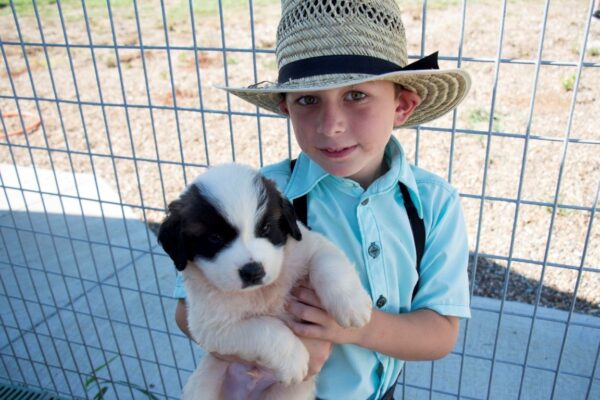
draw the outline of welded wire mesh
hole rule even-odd
[[[288,120],[253,107],[216,89],[215,85],[243,86],[277,76],[273,50],[280,3],[274,0],[138,1],[134,0],[0,1],[0,305],[0,383],[29,386],[70,397],[90,397],[105,392],[105,398],[175,398],[202,354],[174,325],[174,269],[153,235],[166,207],[193,177],[210,165],[232,160],[258,166],[295,156],[298,152]],[[409,43],[409,58],[416,59],[439,49],[442,67],[465,67],[473,77],[472,93],[454,112],[430,124],[395,132],[413,162],[446,178],[460,191],[470,236],[470,271],[473,318],[464,322],[454,352],[438,362],[408,362],[395,398],[599,399],[600,299],[600,228],[597,220],[600,186],[600,135],[597,125],[600,72],[600,20],[593,19],[594,1],[409,0],[400,2]]]

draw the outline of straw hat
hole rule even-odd
[[[405,31],[401,20],[399,7],[394,0],[282,0],[282,13],[277,32],[276,54],[279,71],[277,82],[263,82],[243,88],[220,87],[246,101],[281,115],[278,105],[283,97],[283,93],[321,90],[346,86],[376,80],[392,81],[418,94],[422,101],[404,125],[408,126],[420,124],[433,120],[453,109],[463,100],[470,86],[470,78],[466,72],[458,69],[439,70],[436,53],[408,65]]]

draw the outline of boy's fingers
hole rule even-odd
[[[322,308],[320,300],[316,294],[314,290],[303,287],[295,287],[290,293],[300,301],[306,304],[311,305],[315,307]]]
[[[319,308],[314,307],[297,301],[293,301],[287,304],[287,308],[288,312],[295,317],[310,324],[324,324],[327,320],[327,315],[324,311]]]
[[[322,338],[323,334],[323,329],[320,325],[301,323],[290,321],[289,326],[296,335],[309,338]]]

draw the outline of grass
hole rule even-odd
[[[13,5],[15,10],[18,15],[33,15],[34,11],[33,0],[13,0]],[[41,14],[56,10],[57,6],[57,0],[37,0],[36,2],[38,10]],[[67,10],[75,8],[81,8],[81,0],[61,0],[60,3],[62,9]],[[86,7],[89,9],[100,8],[106,8],[106,0],[85,0]],[[0,0],[0,15],[7,15],[12,14],[10,3],[10,0]],[[117,8],[133,4],[133,0],[111,0],[110,3],[112,8]]]
[[[189,14],[189,0],[183,0],[173,1],[163,0],[167,11],[167,19],[175,23],[187,18]],[[204,16],[214,16],[219,14],[219,0],[192,0],[192,6],[195,13]],[[247,10],[251,0],[221,0],[222,10],[233,11]],[[34,15],[33,0],[13,0],[15,11],[20,15]],[[433,9],[444,9],[450,6],[461,5],[463,0],[431,0],[426,4]],[[57,5],[57,0],[36,0],[38,11],[42,14],[49,12],[55,12]],[[111,9],[117,9],[133,11],[133,0],[110,0]],[[107,8],[107,0],[84,0],[88,10]],[[60,4],[64,11],[76,8],[81,8],[81,0],[61,0]],[[280,0],[252,0],[253,7],[272,6],[279,7]],[[12,14],[9,0],[0,0],[0,16]],[[422,0],[407,0],[402,8],[422,6]],[[146,0],[137,0],[137,6],[140,11],[149,5]],[[153,6],[159,6],[159,2],[153,2]],[[472,2],[480,2],[484,0],[472,0]]]
[[[167,18],[175,20],[179,20],[185,17],[189,14],[189,0],[172,1],[164,0],[164,3],[167,10]],[[192,0],[192,5],[195,12],[201,15],[217,15],[219,11],[219,4],[218,0]],[[18,15],[34,15],[33,0],[13,0],[13,5],[15,10]],[[221,0],[223,9],[232,10],[248,9],[249,5],[249,0]],[[36,0],[38,11],[42,14],[56,10],[57,6],[57,0]],[[133,0],[110,0],[111,9],[125,9],[133,11]],[[107,6],[107,0],[84,0],[87,10],[102,9],[106,10]],[[65,11],[76,8],[81,8],[81,0],[60,0],[61,8]],[[0,0],[0,15],[8,15],[12,14],[10,0]],[[279,0],[253,0],[253,6],[275,5],[279,4]],[[144,0],[137,0],[137,6],[140,11],[149,4]],[[155,7],[160,3],[153,3]]]
[[[172,32],[190,25],[190,1],[196,20],[200,17],[208,17],[219,18],[219,0],[161,0],[165,8],[167,29]],[[135,18],[134,0],[84,0],[87,13],[92,24],[98,18],[105,19],[108,15],[108,7],[107,2],[109,2],[113,18],[131,20]],[[42,18],[58,14],[59,3],[64,16],[67,21],[82,19],[82,0],[36,0],[37,10]],[[0,0],[0,17],[7,17],[12,18],[13,8],[18,17],[30,17],[35,15],[34,0],[13,0],[12,7],[9,0]],[[137,7],[139,18],[144,19],[150,16],[154,21],[155,29],[163,29],[162,12],[154,10],[161,7],[160,1],[156,0],[151,4],[146,0],[137,0]],[[250,0],[221,0],[221,6],[224,14],[230,19],[232,14],[248,13]],[[252,0],[253,8],[269,6],[270,7],[279,7],[279,0]]]
[[[168,29],[173,30],[177,27],[189,21],[190,7],[190,0],[179,0],[168,6],[166,10],[166,18],[168,22]],[[211,16],[215,17],[219,15],[219,0],[192,0],[192,7],[195,15],[204,16]],[[221,0],[221,8],[226,12],[247,12],[249,5],[249,0]],[[279,6],[279,0],[252,0],[253,8],[264,6]]]
[[[443,10],[452,7],[462,6],[462,5],[465,0],[427,0],[427,9]],[[405,0],[397,3],[400,5],[401,10],[405,10],[409,8],[419,8],[419,9],[423,7],[423,0]],[[479,4],[484,3],[497,4],[492,0],[468,0],[468,5]],[[509,2],[517,3],[522,2],[528,0],[509,0]]]

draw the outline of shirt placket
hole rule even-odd
[[[373,304],[378,308],[382,310],[386,309],[388,294],[387,292],[388,288],[384,264],[383,249],[378,223],[372,211],[373,201],[373,197],[363,197],[360,202],[357,211],[358,223],[361,235],[364,263],[369,281],[370,288]]]
[[[372,197],[364,197],[359,204],[357,212],[359,229],[361,233],[364,263],[370,286],[372,301],[375,307],[381,310],[386,310],[386,306],[388,302],[388,286],[383,253],[384,249],[381,242],[381,236],[377,219],[376,219],[371,207],[375,206]],[[380,363],[378,373],[380,376],[380,387],[377,389],[379,394],[382,390],[381,382],[384,382],[383,376],[389,365],[389,358],[377,353],[378,358]]]

